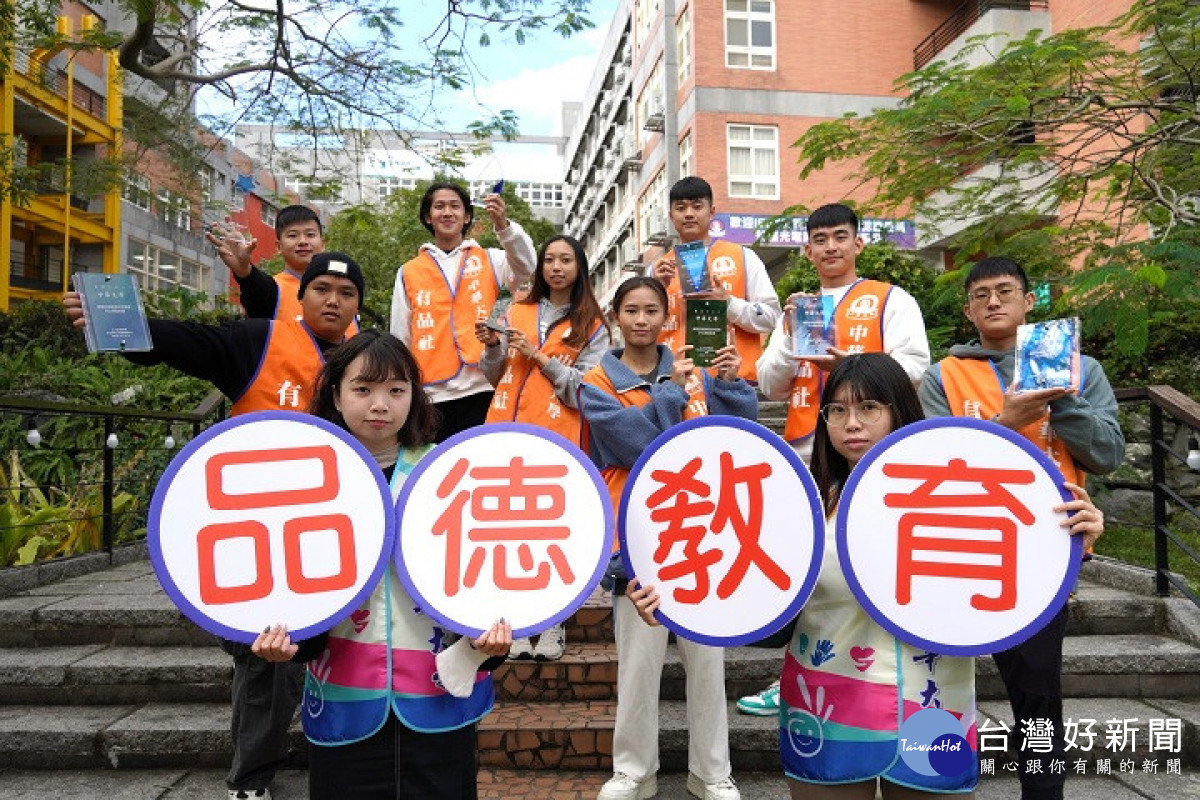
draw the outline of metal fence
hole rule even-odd
[[[915,69],[919,69],[929,63],[944,49],[970,28],[978,19],[990,10],[1048,10],[1048,0],[968,0],[960,6],[940,25],[914,48],[913,59]]]
[[[225,417],[225,398],[215,391],[190,412],[168,412],[131,408],[81,405],[29,397],[0,398],[0,560],[0,567],[54,557],[78,555],[99,551],[111,552],[115,544],[144,537],[146,515],[156,482],[177,449],[208,426]]]

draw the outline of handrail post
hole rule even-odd
[[[1161,406],[1152,400],[1150,404],[1150,426],[1153,516],[1154,521],[1155,581],[1155,589],[1157,594],[1164,597],[1169,594],[1167,537],[1164,532],[1167,525],[1166,496],[1162,489],[1166,480],[1166,470],[1165,455],[1163,451],[1163,419]]]
[[[112,416],[105,414],[102,447],[103,486],[102,499],[103,508],[102,515],[102,539],[105,550],[112,556],[115,536],[113,516],[114,450],[108,446],[109,437],[114,433],[114,421]]]

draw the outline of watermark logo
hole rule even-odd
[[[903,722],[899,732],[901,758],[908,767],[921,775],[950,777],[970,771],[975,755],[965,737],[963,726],[953,714],[941,709],[921,709]]]

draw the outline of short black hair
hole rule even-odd
[[[465,219],[462,231],[464,238],[474,222],[474,207],[468,191],[461,185],[447,181],[433,182],[426,190],[421,201],[419,213],[420,221],[430,234],[434,234],[434,229],[429,220],[431,212],[434,194],[440,190],[450,190],[455,192],[462,201],[465,212]]]
[[[276,215],[275,226],[275,231],[277,239],[281,237],[284,230],[290,226],[311,221],[316,223],[319,232],[324,233],[319,215],[310,207],[302,205],[289,205],[280,210]]]
[[[1009,276],[1017,278],[1020,282],[1023,293],[1029,293],[1029,279],[1024,269],[1012,259],[1000,256],[992,256],[976,262],[969,270],[964,281],[964,287],[968,292],[973,284],[983,280],[999,277]]]
[[[806,223],[806,230],[811,234],[814,230],[835,227],[842,225],[850,225],[857,236],[859,228],[859,218],[852,209],[841,203],[825,204],[813,211],[808,217]]]
[[[709,183],[700,177],[688,176],[676,182],[669,191],[669,204],[681,200],[707,199],[712,204],[713,198],[713,192]]]
[[[650,276],[633,276],[622,282],[614,292],[611,308],[615,316],[623,299],[629,292],[639,288],[649,288],[656,294],[663,305],[664,312],[668,309],[669,303],[667,291],[659,280]]]

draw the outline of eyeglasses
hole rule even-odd
[[[844,427],[847,423],[852,410],[858,421],[863,424],[873,424],[880,419],[884,410],[890,407],[890,404],[868,400],[848,405],[837,403],[830,403],[821,408],[820,413],[828,424],[835,427]]]
[[[1001,303],[1007,302],[1019,293],[1020,287],[1010,284],[1005,284],[991,288],[981,288],[971,291],[968,296],[971,302],[979,304],[987,303],[994,293]]]

